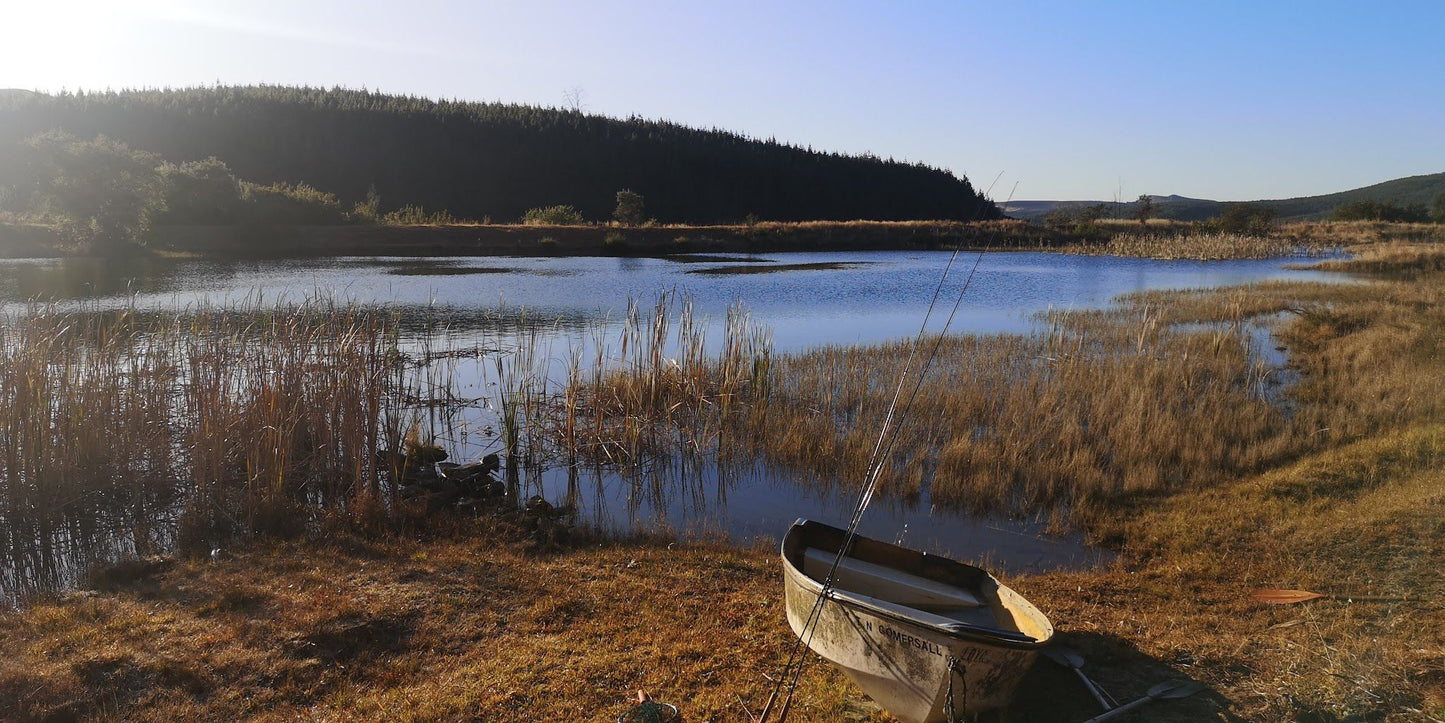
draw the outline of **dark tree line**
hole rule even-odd
[[[1416,203],[1400,205],[1393,201],[1362,200],[1340,205],[1334,209],[1331,216],[1332,220],[1347,221],[1374,221],[1416,223],[1429,223],[1432,219],[1432,214],[1424,204]],[[1435,202],[1441,209],[1445,209],[1445,192]],[[1445,213],[1441,213],[1442,218],[1445,218]]]
[[[869,156],[849,156],[636,117],[620,120],[565,110],[506,104],[439,101],[353,90],[260,86],[45,95],[0,99],[0,176],[11,153],[35,134],[59,129],[81,139],[103,135],[178,164],[213,157],[223,160],[237,176],[263,184],[304,183],[337,195],[347,206],[378,196],[384,211],[412,206],[447,211],[458,217],[514,222],[530,209],[564,204],[574,206],[588,219],[608,219],[616,208],[618,188],[645,196],[648,215],[662,222],[727,223],[750,217],[767,220],[827,220],[986,219],[999,217],[998,209],[974,190],[968,180],[939,169]]]

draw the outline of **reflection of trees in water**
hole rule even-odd
[[[46,263],[0,264],[0,299],[55,301],[79,300],[100,297],[171,292],[178,288],[176,272],[180,262],[152,257],[128,257],[110,258],[74,257]]]
[[[34,594],[73,586],[93,570],[121,560],[145,557],[169,550],[173,544],[177,513],[177,490],[170,489],[123,499],[101,491],[67,503],[59,510],[26,509],[13,504],[0,516],[0,598],[0,605],[13,605]]]

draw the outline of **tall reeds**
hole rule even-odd
[[[751,319],[740,304],[729,309],[718,354],[709,356],[704,321],[698,318],[691,300],[664,292],[647,312],[632,300],[617,336],[617,358],[609,357],[609,347],[600,336],[594,343],[595,357],[588,374],[570,373],[564,418],[570,420],[561,435],[569,456],[599,463],[634,465],[660,455],[707,454],[736,446],[734,439],[746,431],[741,424],[764,408],[772,342],[766,330]]]
[[[1194,232],[1184,229],[1171,232],[1118,232],[1099,242],[1074,244],[1061,247],[1061,251],[1074,254],[1180,260],[1256,259],[1320,253],[1323,249],[1319,240],[1220,232]]]
[[[295,531],[337,518],[353,522],[388,513],[389,488],[375,464],[376,452],[400,440],[409,400],[397,370],[401,362],[393,320],[384,312],[314,302],[296,307],[243,313],[213,308],[179,312],[69,312],[42,306],[27,307],[0,317],[0,472],[0,516],[12,547],[51,544],[62,538],[70,548],[92,546],[95,555],[146,552],[148,547],[177,543],[190,550],[204,550],[233,534]]]

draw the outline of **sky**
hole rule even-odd
[[[485,2],[333,0],[0,0],[0,86],[48,92],[257,83],[361,88],[430,97],[568,107],[619,117],[635,115],[739,132],[820,149],[919,161],[964,175],[996,199],[1130,200],[1143,193],[1229,200],[1284,198],[1345,190],[1399,177],[1445,171],[1445,2],[978,2],[959,0],[788,2],[650,0]]]

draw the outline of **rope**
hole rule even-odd
[[[959,718],[957,717],[954,696],[954,674],[957,673],[962,684],[961,686],[963,695],[964,721],[966,723],[967,689],[966,666],[950,655],[947,664],[949,676],[945,699],[945,709],[948,723],[959,723]]]

